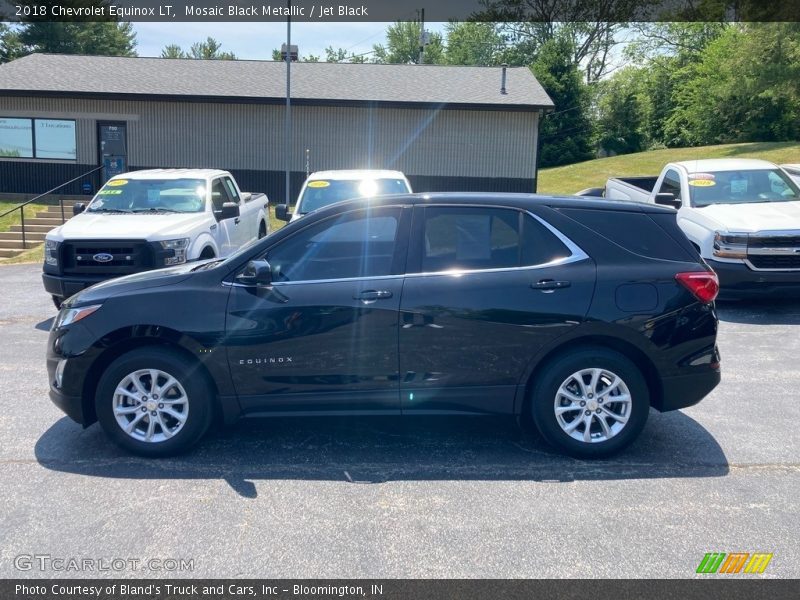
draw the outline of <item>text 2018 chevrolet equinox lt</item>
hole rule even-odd
[[[717,279],[676,225],[675,210],[652,205],[510,194],[425,194],[353,200],[320,209],[223,260],[183,265],[102,282],[69,298],[55,320],[49,337],[47,358],[51,399],[69,416],[86,427],[97,420],[114,443],[146,457],[174,454],[196,444],[216,419],[229,424],[241,416],[478,414],[530,416],[547,442],[572,456],[606,456],[630,444],[643,429],[650,407],[664,412],[696,404],[720,382],[716,312]]]

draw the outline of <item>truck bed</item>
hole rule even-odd
[[[637,177],[628,177],[612,178],[607,181],[605,195],[607,199],[628,200],[646,202],[650,201],[651,194],[658,180],[658,176],[641,176]]]

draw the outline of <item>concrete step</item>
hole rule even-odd
[[[62,224],[60,217],[56,218],[51,216],[45,217],[37,217],[35,218],[26,218],[25,221],[26,227],[29,225],[46,225],[52,228],[59,226]]]
[[[21,249],[14,249],[0,248],[0,259],[12,258],[22,253],[24,251]]]
[[[44,211],[36,213],[35,218],[53,219],[54,220],[61,224],[61,217],[60,212],[55,212]],[[65,214],[65,219],[68,220],[73,215],[69,214]]]
[[[0,240],[13,241],[22,241],[22,234],[18,231],[11,231],[9,232],[0,232]],[[41,242],[45,240],[46,232],[26,232],[26,240],[28,243],[35,242]]]
[[[0,248],[7,249],[13,249],[22,251],[23,247],[21,239],[17,240],[0,240]],[[39,242],[26,242],[29,249]]]
[[[26,222],[25,231],[33,233],[38,232],[46,233],[52,230],[55,227],[51,225],[28,225]],[[22,232],[22,225],[13,225],[9,228],[11,232]]]

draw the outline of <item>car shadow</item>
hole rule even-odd
[[[43,468],[94,477],[132,479],[223,479],[243,498],[257,497],[255,482],[273,480],[320,480],[367,484],[395,481],[437,480],[521,480],[559,482],[688,477],[718,477],[728,475],[729,464],[719,444],[700,424],[681,412],[661,414],[651,410],[650,420],[638,440],[626,451],[610,459],[594,461],[577,460],[555,453],[538,435],[508,419],[452,417],[379,418],[373,417],[285,418],[241,420],[238,424],[213,433],[191,452],[180,457],[153,460],[130,456],[110,443],[97,424],[85,430],[65,417],[58,421],[43,434],[35,446],[35,456]]]
[[[719,319],[724,322],[747,324],[788,325],[800,325],[800,299],[758,299],[760,300],[717,301],[717,311]]]

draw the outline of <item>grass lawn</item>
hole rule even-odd
[[[20,225],[20,216],[19,211],[15,211],[10,214],[0,218],[0,232],[9,231],[11,225]],[[35,217],[36,213],[47,210],[45,205],[35,203],[26,206],[24,209],[26,219]],[[1,214],[20,204],[22,202],[14,202],[0,201],[0,214]]]
[[[746,143],[689,148],[657,150],[588,161],[566,166],[540,170],[538,192],[545,194],[572,194],[588,187],[603,187],[608,178],[620,176],[658,175],[666,163],[686,160],[712,158],[758,158],[777,163],[800,163],[800,142],[781,142],[779,143]]]

